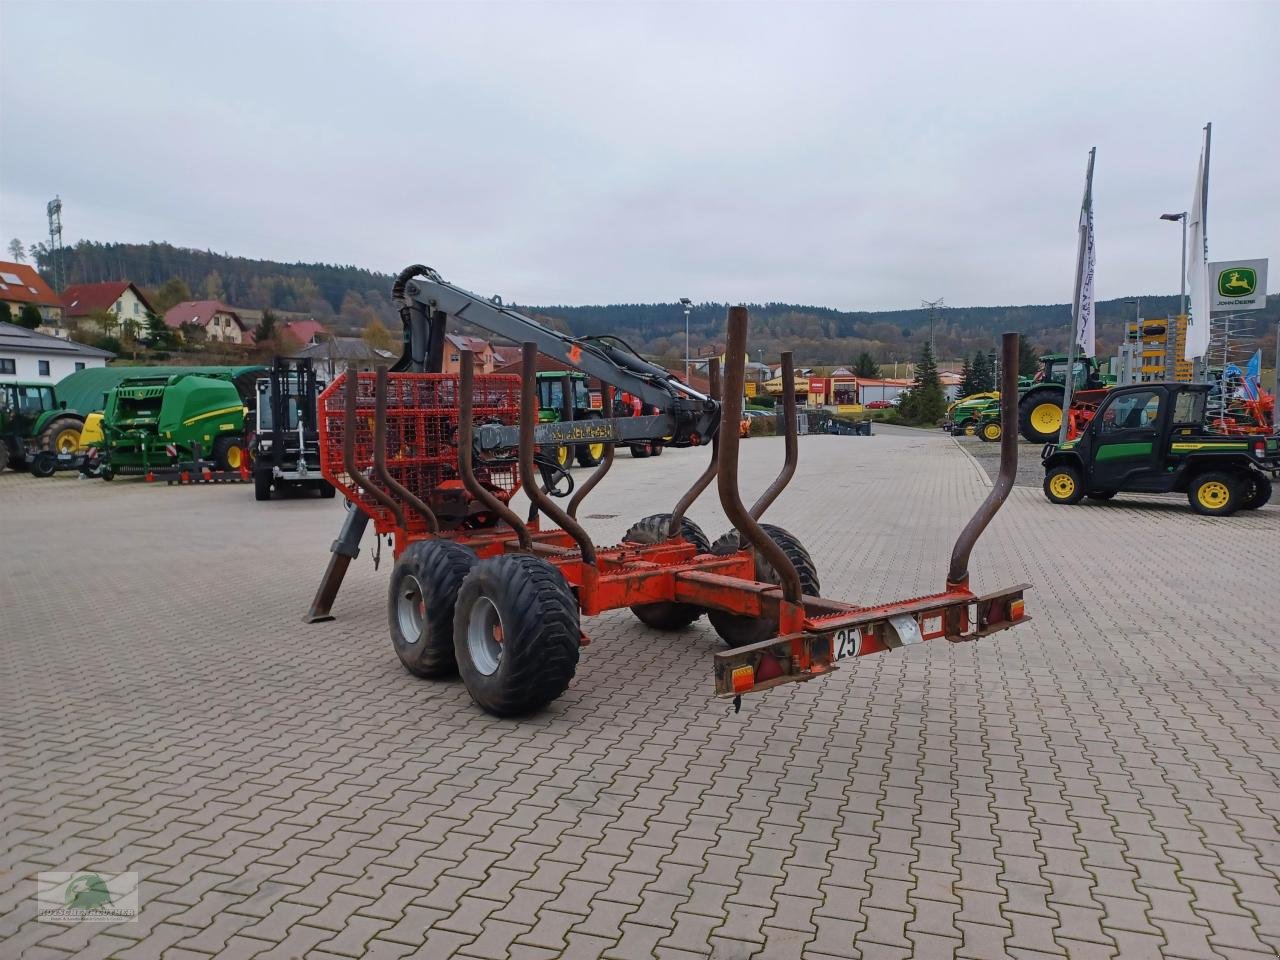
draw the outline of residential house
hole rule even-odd
[[[101,334],[117,334],[125,330],[132,330],[135,337],[146,337],[147,313],[153,312],[151,304],[133,283],[124,280],[68,286],[61,296],[65,326],[91,327]],[[114,316],[114,323],[103,322],[106,314]]]
[[[475,372],[488,374],[495,371],[495,353],[489,342],[481,338],[446,333],[442,368],[442,373],[458,373],[460,369],[461,350],[471,350],[475,355]]]
[[[350,368],[358,370],[371,370],[380,365],[391,365],[398,357],[393,352],[372,347],[361,338],[329,336],[303,347],[291,356],[298,358],[310,358],[321,379],[330,382],[338,375]]]
[[[115,355],[110,352],[62,338],[44,334],[13,324],[0,322],[0,382],[45,382],[53,385],[71,373],[90,368],[104,367]]]
[[[247,329],[238,312],[219,301],[213,300],[187,301],[177,304],[164,314],[164,321],[167,326],[179,331],[185,325],[194,323],[206,330],[206,340],[240,344],[248,342]]]
[[[61,327],[62,305],[57,295],[30,265],[0,261],[0,301],[8,305],[14,320],[18,319],[23,306],[34,305],[41,314],[40,330],[50,335],[66,337],[66,331]]]

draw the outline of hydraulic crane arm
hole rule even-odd
[[[715,434],[719,421],[719,404],[687,385],[662,368],[647,361],[611,337],[575,337],[560,333],[494,299],[485,298],[443,280],[435,270],[417,264],[401,272],[393,287],[393,298],[398,302],[404,330],[404,351],[394,370],[437,372],[442,368],[444,328],[449,318],[472,324],[515,343],[533,342],[539,352],[635,397],[659,415],[634,419],[623,432],[616,432],[614,439],[670,438],[667,442],[678,447],[704,441]],[[495,431],[494,436],[485,446],[499,442]]]

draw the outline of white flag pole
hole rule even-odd
[[[1091,289],[1093,280],[1087,273],[1093,269],[1091,259],[1092,184],[1096,147],[1091,147],[1088,159],[1085,188],[1078,231],[1078,244],[1074,291],[1071,312],[1071,326],[1064,389],[1062,415],[1058,443],[1064,444],[1068,437],[1070,407],[1074,383],[1074,366],[1077,355],[1077,347],[1082,335],[1081,320],[1091,320],[1082,309],[1082,294],[1087,278]],[[1091,295],[1087,309],[1091,315],[1093,307]]]
[[[1211,123],[1206,123],[1195,192],[1190,217],[1190,256],[1186,266],[1189,294],[1190,318],[1188,322],[1184,359],[1194,362],[1193,379],[1199,383],[1207,380],[1207,353],[1211,327],[1210,308],[1212,293],[1209,288],[1207,245],[1207,207],[1211,138]]]

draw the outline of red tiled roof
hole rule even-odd
[[[108,310],[127,290],[131,289],[147,310],[152,310],[151,305],[135,285],[127,281],[111,281],[100,283],[71,285],[61,295],[62,305],[68,317],[84,316]]]
[[[204,300],[200,301],[187,301],[177,304],[164,314],[164,321],[168,327],[179,329],[184,324],[194,322],[206,327],[215,313],[221,312],[230,314],[242,331],[246,330],[245,325],[235,310],[216,300]]]
[[[35,270],[29,265],[0,261],[0,300],[7,302],[29,303],[42,306],[60,306],[59,298]]]
[[[303,320],[289,321],[283,324],[283,328],[288,334],[297,339],[300,345],[309,344],[313,338],[325,335],[326,331],[325,327],[317,321],[311,318]]]
[[[457,348],[470,350],[479,356],[492,349],[488,341],[481,338],[452,334],[446,334],[446,339]]]

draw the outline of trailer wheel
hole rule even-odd
[[[402,554],[392,573],[388,602],[388,619],[393,646],[403,666],[413,675],[431,678],[451,675],[457,668],[454,652],[454,606],[460,586],[477,560],[472,552],[456,544],[442,540],[420,540],[411,544]]]
[[[324,499],[333,499],[336,495],[336,490],[334,486],[326,480],[320,480],[317,487],[320,497]]]
[[[264,471],[255,471],[254,476],[254,485],[255,499],[258,501],[270,501],[272,490],[272,475]]]
[[[649,444],[634,444],[629,447],[631,454],[633,458],[648,458],[651,454],[651,449]]]
[[[454,619],[454,648],[458,668],[470,696],[483,710],[499,717],[531,713],[556,699],[566,690],[576,670],[581,639],[578,604],[560,572],[550,563],[533,555],[509,554],[478,562],[466,577],[457,596]]]
[[[1258,509],[1270,501],[1273,490],[1272,482],[1268,478],[1258,477],[1250,477],[1251,487],[1246,492],[1240,508],[1249,510]]]
[[[662,601],[630,607],[632,612],[642,623],[659,630],[678,630],[690,625],[702,616],[705,610],[699,606],[671,601]],[[633,525],[623,536],[623,542],[641,544],[657,544],[667,541],[671,514],[658,514],[644,518]],[[686,517],[682,519],[681,538],[696,547],[699,553],[710,553],[710,545],[707,537],[700,527]]]
[[[779,626],[775,617],[754,617],[713,609],[708,611],[708,617],[714,629],[729,647],[737,647],[774,638]],[[816,566],[807,550],[798,539],[783,528],[769,524],[761,524],[762,529],[783,551],[795,567],[799,577],[803,595],[820,596],[820,585]],[[729,555],[749,546],[735,529],[716,539],[710,550],[717,555]],[[771,564],[757,551],[753,550],[756,580],[774,584],[780,583],[780,579]]]
[[[30,472],[34,477],[44,478],[53,476],[56,470],[56,461],[54,453],[46,449],[38,452],[33,458],[30,465]]]
[[[1239,476],[1224,472],[1207,472],[1194,477],[1188,490],[1188,498],[1191,508],[1199,514],[1209,516],[1228,516],[1235,513],[1242,505],[1244,494]]]
[[[100,477],[105,481],[112,481],[115,477],[115,470],[108,465],[103,465],[100,470]]]
[[[239,470],[244,462],[246,456],[243,444],[240,438],[228,435],[219,437],[215,440],[212,450],[213,458],[219,469],[226,470]]]

